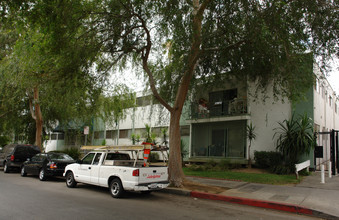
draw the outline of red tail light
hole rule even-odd
[[[57,167],[56,163],[50,163],[48,164],[50,168],[51,169],[56,169]]]
[[[11,155],[10,160],[12,161],[16,160],[15,159],[14,155]]]
[[[139,176],[139,169],[135,169],[137,170],[133,170],[132,175],[133,176]]]

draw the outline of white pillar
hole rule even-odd
[[[321,183],[325,183],[325,169],[323,163],[321,166]]]
[[[332,178],[332,170],[331,161],[328,161],[328,169],[329,175],[328,173],[329,178]]]

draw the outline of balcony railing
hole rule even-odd
[[[233,99],[235,100],[227,101],[221,101],[202,105],[196,102],[192,102],[191,105],[191,119],[200,119],[218,117],[223,117],[241,115],[248,114],[248,112],[247,99]]]

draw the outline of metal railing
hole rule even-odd
[[[217,117],[241,115],[248,114],[249,112],[248,113],[247,99],[233,99],[235,100],[225,101],[220,101],[212,103],[209,103],[205,105],[202,105],[196,102],[192,102],[191,105],[191,119],[200,119]]]

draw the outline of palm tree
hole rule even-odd
[[[293,164],[297,163],[300,157],[304,154],[309,154],[313,148],[315,141],[313,133],[313,123],[312,119],[307,116],[307,114],[303,114],[305,115],[300,115],[298,119],[295,119],[294,114],[290,120],[285,120],[281,123],[280,121],[279,124],[280,126],[275,134],[275,135],[279,135],[277,141],[277,148],[284,156],[286,162]]]
[[[255,128],[256,127],[252,125],[252,121],[249,125],[247,125],[246,131],[247,139],[249,140],[248,153],[248,157],[249,157],[248,162],[248,166],[250,169],[252,164],[251,160],[251,156],[250,151],[252,140],[255,140],[256,138],[256,133],[254,132]]]

